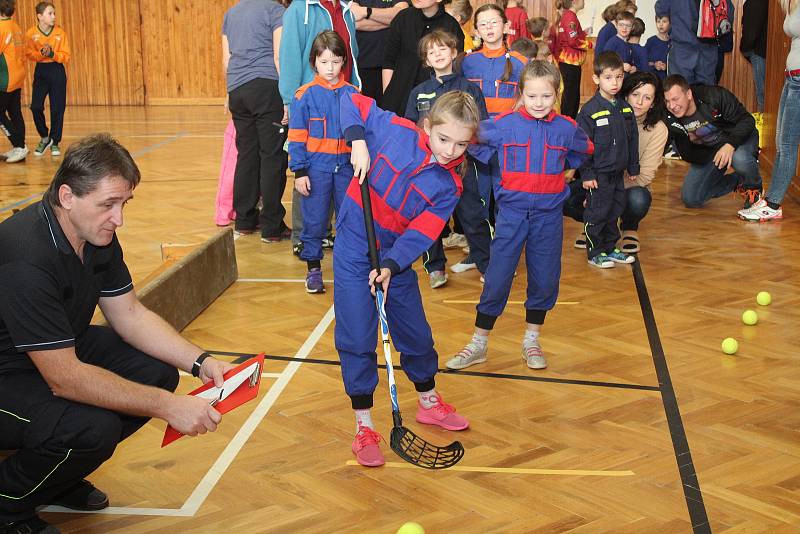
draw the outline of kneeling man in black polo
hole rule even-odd
[[[178,368],[221,386],[223,373],[234,366],[211,358],[138,301],[115,230],[123,224],[122,212],[141,176],[128,151],[108,135],[93,135],[71,146],[41,202],[35,203],[0,224],[0,449],[15,451],[0,463],[0,533],[60,532],[35,515],[36,506],[55,504],[78,510],[96,510],[108,506],[108,497],[84,479],[112,455],[118,443],[135,432],[153,416],[164,420],[184,434],[193,435],[214,431],[222,416],[203,399],[173,394],[178,382]],[[110,326],[93,326],[89,324],[98,303]]]

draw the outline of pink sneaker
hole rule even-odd
[[[360,426],[352,445],[352,450],[359,464],[369,467],[375,467],[383,465],[385,461],[379,447],[379,442],[383,439],[381,435],[370,428],[365,426]]]
[[[463,430],[469,427],[469,422],[462,416],[455,413],[457,411],[452,405],[445,403],[440,396],[437,404],[428,409],[424,408],[419,402],[416,418],[417,422],[425,424],[436,425],[451,431]]]

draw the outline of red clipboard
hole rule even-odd
[[[222,388],[217,388],[211,381],[192,391],[187,395],[208,397],[209,401],[220,414],[224,414],[255,398],[258,394],[264,362],[264,352],[246,361],[224,374],[224,382]],[[168,425],[161,446],[163,448],[184,435]],[[230,387],[233,383],[235,388],[231,391],[224,390],[226,382]]]

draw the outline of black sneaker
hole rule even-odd
[[[48,523],[37,516],[34,516],[25,520],[8,523],[0,523],[0,534],[61,534],[60,529]]]
[[[331,249],[334,247],[335,237],[334,235],[328,235],[328,236],[322,239],[322,248],[325,249]]]
[[[108,507],[109,503],[107,495],[85,479],[78,483],[69,490],[53,499],[52,504],[75,510],[84,511],[96,511]]]
[[[294,255],[299,257],[302,252],[304,248],[304,246],[303,242],[298,242],[293,245],[293,253]]]
[[[761,199],[762,193],[762,188],[747,188],[742,186],[742,187],[737,188],[737,193],[738,192],[744,197],[743,210],[748,209],[757,203]]]

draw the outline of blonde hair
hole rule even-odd
[[[429,113],[424,120],[428,128],[443,124],[452,124],[454,121],[459,122],[471,130],[471,138],[477,130],[480,120],[480,113],[477,105],[473,97],[467,93],[462,91],[450,91],[437,98]],[[466,158],[456,170],[463,177],[466,170]]]
[[[451,15],[460,19],[459,24],[467,23],[473,15],[473,8],[469,0],[453,0],[449,6],[449,11]]]
[[[557,96],[559,92],[561,81],[561,75],[559,70],[556,66],[549,62],[541,60],[533,60],[528,62],[521,73],[519,85],[519,100],[521,100],[525,85],[528,80],[539,79],[544,79],[550,82]]]
[[[790,14],[797,8],[798,4],[798,0],[780,0],[781,6],[786,14]]]

